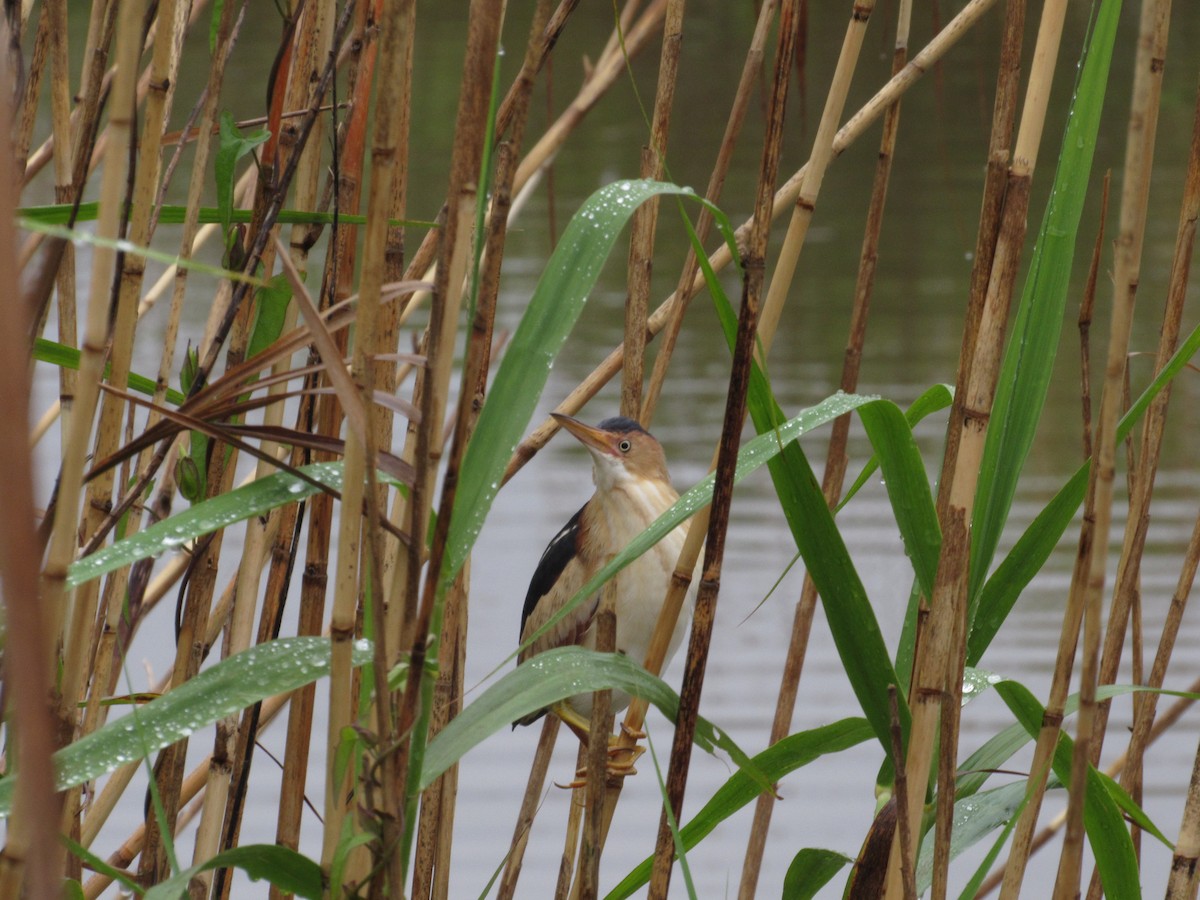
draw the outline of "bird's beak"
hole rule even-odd
[[[610,455],[614,453],[611,437],[608,433],[602,430],[588,425],[573,417],[557,413],[551,413],[552,417],[565,429],[588,448]]]

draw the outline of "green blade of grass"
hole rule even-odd
[[[651,197],[666,194],[694,196],[690,189],[648,180],[620,181],[596,191],[573,216],[549,260],[498,369],[471,440],[464,455],[441,575],[442,585],[451,582],[464,563],[499,490],[502,475],[537,405],[557,355],[576,322],[619,233],[638,206]]]
[[[968,643],[968,664],[977,665],[1023,590],[1042,567],[1061,538],[1085,498],[1090,461],[1084,463],[1035,518],[994,573],[988,579],[981,592]],[[1130,407],[1118,424],[1116,441],[1123,442],[1153,400],[1187,365],[1190,359],[1200,351],[1200,325],[1194,328],[1153,381]]]
[[[51,364],[63,368],[78,370],[80,362],[80,350],[42,338],[36,338],[32,354],[34,360]],[[130,372],[126,386],[130,389],[149,396],[154,395],[156,387],[153,379]],[[182,393],[168,388],[165,395],[167,401],[175,405],[180,405],[186,400]],[[106,364],[104,378],[108,378],[111,368],[111,364]]]
[[[1084,812],[1085,829],[1101,878],[1105,894],[1111,897],[1140,897],[1140,882],[1137,856],[1122,814],[1124,803],[1120,804],[1114,799],[1112,788],[1093,767],[1089,765]],[[1005,681],[996,685],[996,689],[1021,724],[1032,737],[1036,737],[1042,725],[1045,710],[1029,690],[1015,681]],[[1052,764],[1054,773],[1062,784],[1071,784],[1073,741],[1064,733],[1060,733]]]
[[[133,535],[78,560],[68,570],[67,585],[72,588],[139,560],[178,549],[188,541],[291,502],[303,499],[317,492],[317,487],[290,474],[279,472],[194,505]],[[314,463],[299,470],[312,479],[334,490],[340,490],[342,485],[342,462]]]
[[[223,660],[160,697],[68,745],[54,755],[57,790],[63,790],[83,784],[167,746],[221,719],[273,695],[289,692],[329,674],[330,640],[323,637],[292,637],[263,643]],[[11,775],[0,781],[0,816],[7,816],[11,810],[17,776]],[[359,640],[353,650],[355,666],[370,661],[370,644]]]
[[[321,900],[324,890],[324,881],[321,867],[315,862],[294,850],[274,844],[253,844],[235,847],[220,853],[205,862],[191,867],[152,887],[144,893],[145,900],[175,900],[186,895],[189,883],[196,875],[219,868],[239,868],[253,881],[264,880],[287,893],[311,900]]]
[[[276,217],[277,224],[330,225],[366,225],[366,215],[282,209]],[[50,225],[68,225],[72,220],[73,204],[51,204],[18,208],[17,215],[27,221]],[[187,217],[187,207],[179,205],[164,205],[158,208],[160,224],[171,225],[183,224]],[[223,220],[223,211],[215,207],[199,207],[197,215],[198,224],[220,224]],[[98,216],[99,202],[80,203],[74,222],[94,221]],[[389,219],[389,228],[406,227],[437,228],[437,222],[415,219]],[[246,208],[233,208],[227,211],[230,223],[249,224],[253,219],[254,210]]]
[[[1018,479],[1030,449],[1046,399],[1060,336],[1076,241],[1092,163],[1121,3],[1117,0],[1104,0],[1085,51],[1077,90],[1072,102],[1052,188],[1004,357],[989,422],[976,492],[971,531],[968,595],[974,608],[1012,504]]]
[[[673,722],[677,714],[679,698],[665,683],[622,654],[599,653],[576,646],[566,646],[538,654],[501,678],[450,722],[427,746],[418,786],[422,791],[471,749],[496,732],[509,728],[514,721],[573,695],[614,688],[650,701]],[[701,718],[696,729],[695,743],[708,753],[721,749],[763,789],[769,789],[771,781],[756,770],[751,760],[722,729]]]
[[[838,653],[855,695],[886,751],[890,749],[891,710],[887,686],[900,683],[874,611],[803,449],[789,441],[768,464],[773,484],[798,550],[819,593]],[[880,460],[894,512],[917,572],[932,580],[940,538],[931,493],[920,456],[903,413],[889,401],[875,400],[856,407]],[[754,363],[751,373],[748,401],[749,414],[761,438],[772,438],[783,416],[765,373]],[[737,325],[728,298],[705,260],[702,266],[728,345],[732,347]],[[901,699],[899,713],[902,732],[906,737],[910,716],[907,704]],[[875,412],[862,415],[869,406]]]
[[[823,756],[840,752],[870,739],[873,733],[870,724],[863,718],[847,718],[829,725],[797,733],[785,738],[752,758],[751,762],[773,782]],[[687,849],[693,849],[722,822],[755,799],[762,790],[746,772],[738,772],[729,778],[714,794],[694,818],[680,829],[681,840]],[[606,900],[621,900],[630,896],[639,888],[648,882],[654,857],[649,857],[632,871],[607,895]]]
[[[804,848],[797,853],[790,864],[784,879],[783,896],[787,900],[810,900],[843,868],[854,863],[853,859],[835,851],[818,848]]]

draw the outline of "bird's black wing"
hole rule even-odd
[[[523,608],[518,639],[520,640],[524,633],[526,622],[541,598],[551,591],[571,560],[576,556],[579,538],[582,528],[582,506],[550,542],[543,553],[533,575],[528,589]]]

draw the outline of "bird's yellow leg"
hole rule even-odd
[[[636,744],[631,747],[620,745],[618,735],[608,735],[608,761],[606,767],[606,775],[611,778],[621,778],[636,774],[635,763],[645,751],[643,747]],[[553,713],[586,745],[590,739],[590,721],[565,702],[552,707]],[[586,769],[580,769],[576,774],[576,780],[565,787],[573,788],[583,786],[586,782]],[[635,741],[645,736],[643,732],[630,732],[622,723],[621,730]]]

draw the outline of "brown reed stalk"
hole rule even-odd
[[[20,172],[24,170],[32,138],[42,84],[53,39],[50,26],[51,14],[48,5],[43,4],[40,11],[32,50],[24,76],[24,84],[21,88],[21,97],[14,123],[13,136],[14,171]]]
[[[1177,344],[1200,211],[1200,91],[1198,91],[1189,159],[1164,316],[1155,371],[1161,370],[1165,354]],[[1151,687],[1160,687],[1163,682],[1196,572],[1196,558],[1200,550],[1200,520],[1198,520],[1184,556],[1184,564],[1168,611],[1147,683]],[[1135,796],[1139,793],[1143,774],[1142,761],[1151,727],[1155,724],[1158,694],[1149,692],[1136,694],[1134,700],[1133,730],[1127,752],[1131,761],[1122,774],[1122,786]],[[1158,420],[1166,410],[1157,397],[1147,411],[1147,421]],[[1162,393],[1171,390],[1169,384]]]
[[[1196,701],[1190,696],[1185,696],[1178,699],[1160,716],[1155,720],[1146,739],[1146,746],[1151,745],[1160,737],[1175,725]],[[1032,851],[1035,852],[1045,846],[1067,821],[1065,808],[1041,831],[1035,837],[1031,844]],[[986,896],[999,887],[1002,882],[1006,865],[1002,863],[983,881],[976,896],[980,898]],[[1136,761],[1126,752],[1117,757],[1104,771],[1111,778],[1121,777]],[[1186,693],[1194,695],[1200,691],[1200,678],[1186,689]]]
[[[955,390],[949,420],[952,424],[965,419],[974,358],[1000,239],[1008,187],[1013,134],[1018,99],[1025,14],[1025,0],[1010,0],[1005,10],[981,214],[977,233]],[[932,897],[940,898],[946,896],[955,791],[939,791],[935,822]],[[939,522],[950,517],[953,483],[963,431],[955,427],[948,427],[937,504]],[[941,708],[940,739],[942,746],[957,748],[961,714],[961,676],[948,674],[948,686],[954,699]],[[966,663],[966,617],[958,616],[952,641],[958,655],[955,664],[947,663],[947,673],[961,672]],[[957,752],[942,752],[939,758],[938,785],[953,785],[957,765]],[[918,623],[928,622],[928,598],[922,598],[924,614]]]
[[[900,106],[898,101],[885,114],[857,277],[850,327],[844,357],[840,388],[848,393],[856,390],[874,280],[879,238],[899,123]],[[789,733],[817,599],[817,588],[806,572],[799,601],[794,614],[792,633],[781,676],[781,683],[768,741],[771,746]],[[775,799],[772,794],[764,792],[757,800],[738,896],[746,900],[755,896],[761,864]],[[840,495],[848,458],[846,450],[850,420],[848,414],[834,421],[823,474],[823,491],[830,506],[836,505]],[[902,0],[897,11],[897,27],[892,60],[892,76],[898,74],[907,63],[911,2]]]
[[[400,52],[401,35],[407,20],[398,2],[374,9],[382,15],[380,41],[380,87],[371,153],[373,189],[369,198],[353,364],[353,390],[362,396],[355,403],[369,408],[374,389],[374,355],[382,349],[376,332],[384,274],[391,187],[395,172],[400,119],[396,102],[403,59]],[[327,747],[331,754],[340,745],[341,731],[352,723],[355,714],[350,653],[360,592],[373,584],[371,607],[375,614],[375,726],[378,739],[388,746],[395,740],[393,715],[385,683],[388,655],[379,578],[380,550],[368,531],[365,546],[361,541],[361,516],[343,515],[340,525],[332,626],[334,652],[330,686],[330,720]],[[377,524],[381,516],[379,492],[374,489],[376,434],[373,423],[365,418],[362,431],[347,438],[342,509],[358,510],[366,499],[368,519]],[[394,757],[387,755],[380,766],[382,806],[371,811],[379,820],[384,855],[399,842],[400,787]],[[326,792],[326,824],[323,863],[328,865],[341,834],[341,823],[350,803],[348,771],[339,783],[334,774],[330,755]],[[384,863],[377,873],[395,888],[401,881],[401,863],[392,851],[391,863],[377,848],[374,855]],[[375,61],[374,47],[364,57],[356,84],[369,85]],[[366,874],[358,864],[347,873],[356,881]],[[366,102],[353,112],[365,124]],[[341,271],[343,279],[351,277],[353,262]]]
[[[72,146],[70,115],[70,73],[65,1],[46,3],[45,8],[52,17],[50,54],[51,76],[49,87],[52,133],[59,151],[54,154],[55,198],[58,203],[73,202],[72,177]],[[69,243],[64,245],[56,275],[58,289],[56,319],[60,342],[70,346],[77,345],[75,262],[74,248]],[[77,380],[77,372],[62,368],[59,377],[61,403],[67,407],[73,402]],[[60,432],[61,449],[65,450],[68,432],[64,427]]]
[[[464,357],[460,395],[439,510],[439,521],[449,523],[463,455],[473,433],[484,400],[490,364],[501,269],[519,148],[524,138],[535,74],[546,58],[545,34],[552,26],[548,1],[540,0],[534,12],[523,68],[509,91],[507,129],[495,149],[496,159],[478,289],[475,313]],[[457,790],[458,766],[454,765],[428,788],[422,798],[414,871],[413,897],[445,898],[449,892],[450,857],[453,838],[454,796]],[[445,599],[445,625],[439,653],[440,664],[430,723],[431,739],[461,710],[467,618],[468,576],[464,567]],[[533,769],[548,766],[548,759],[533,762]]]
[[[659,198],[651,198],[636,209],[633,216],[627,268],[627,292],[624,321],[624,357],[620,408],[623,415],[636,419],[641,414],[645,351],[647,340],[646,324],[653,263],[653,252],[659,205]],[[640,178],[660,180],[664,172],[671,115],[678,76],[679,57],[683,39],[684,0],[668,0],[664,18],[657,86],[649,142],[641,151]]]
[[[548,715],[543,718],[543,725],[518,817],[505,866],[500,882],[497,895],[498,900],[512,900],[521,868],[524,854],[542,793],[560,723],[558,716]]]
[[[906,66],[902,72],[890,80],[861,108],[851,117],[835,136],[833,150],[836,157],[856,140],[905,92],[967,33],[976,25],[997,0],[970,0],[959,12]],[[568,414],[576,413],[622,368],[623,346],[617,346],[553,411]],[[519,444],[505,472],[502,483],[507,483],[558,430],[557,422],[548,417]],[[773,221],[796,202],[807,168],[806,164],[798,170],[776,191],[770,213]],[[659,334],[683,298],[674,292],[649,317],[647,326],[652,334]],[[715,273],[723,270],[731,261],[730,249],[723,243],[707,258]],[[738,245],[744,245],[754,221],[752,217],[734,231]],[[692,295],[703,286],[703,277],[698,273],[687,290]]]
[[[1169,2],[1146,0],[1143,5],[1127,140],[1114,273],[1114,295],[1104,382],[1097,425],[1095,461],[1091,471],[1095,486],[1094,529],[1089,542],[1087,580],[1072,584],[1071,599],[1083,606],[1083,643],[1076,730],[1066,829],[1055,888],[1055,898],[1078,896],[1084,837],[1083,818],[1087,770],[1092,757],[1098,754],[1106,721],[1106,711],[1097,708],[1096,691],[1101,674],[1100,650],[1102,605],[1107,566],[1108,538],[1111,527],[1116,453],[1115,435],[1124,389],[1128,349],[1146,220],[1146,211],[1161,86],[1162,57],[1165,53]],[[1119,629],[1106,644],[1106,670],[1115,676],[1132,592],[1119,584],[1110,613],[1110,632]],[[1143,510],[1131,509],[1129,522],[1142,517],[1148,505],[1151,470],[1145,470],[1150,478],[1135,481],[1133,503],[1143,505]]]
[[[668,807],[679,821],[717,600],[735,467],[746,406],[746,395],[758,328],[771,207],[778,170],[789,76],[795,49],[795,20],[798,5],[791,0],[782,4],[774,76],[764,138],[764,150],[756,192],[754,224],[744,254],[743,293],[723,425],[717,457],[713,497],[705,545],[704,574],[696,601],[667,779],[665,803],[660,825],[650,886],[650,898],[666,898],[674,856],[674,841],[667,819]],[[831,143],[836,124],[828,128],[827,140]],[[813,157],[822,153],[819,139]],[[835,75],[835,87],[829,93],[835,95],[839,80]]]
[[[909,827],[917,831],[942,715],[961,694],[961,659],[966,638],[968,529],[988,416],[994,395],[1010,301],[1026,229],[1029,190],[1043,128],[1065,12],[1063,3],[1047,3],[1043,8],[1026,97],[1006,189],[994,256],[967,379],[962,418],[951,417],[950,431],[957,431],[957,454],[940,521],[943,537],[931,606],[924,631],[918,633],[910,700],[913,716],[906,767],[910,781],[909,808],[901,813],[909,818]],[[888,897],[901,896],[899,854],[894,846],[888,877]],[[957,757],[957,735],[938,752]]]
[[[38,897],[55,896],[61,882],[62,855],[58,838],[60,799],[56,796],[51,756],[61,740],[50,703],[54,677],[51,633],[38,594],[38,561],[41,556],[35,531],[32,460],[29,446],[20,430],[14,437],[0,442],[0,470],[5,473],[5,499],[0,534],[0,578],[5,600],[6,640],[3,663],[7,711],[17,727],[9,749],[8,765],[20,773],[0,861],[0,891],[7,895]],[[9,423],[28,422],[31,366],[27,336],[30,328],[25,305],[11,301],[0,305],[0,378],[7,389],[0,394],[0,415]],[[0,272],[7,273],[5,288],[8,298],[20,297],[15,256],[14,211],[17,205],[11,144],[0,139]],[[0,121],[11,124],[9,77],[0,77]]]
[[[453,343],[462,302],[478,192],[493,67],[503,17],[499,6],[487,0],[473,0],[470,9],[462,86],[457,113],[445,225],[442,231],[434,292],[439,301],[432,305],[424,345],[430,368],[419,373],[416,391],[421,407],[421,421],[413,446],[416,470],[409,503],[410,534],[424,535],[432,501],[432,489],[443,450],[441,424],[444,418],[453,359]],[[427,729],[428,718],[418,723],[429,632],[436,608],[441,602],[441,564],[449,515],[439,516],[420,604],[410,632],[412,641],[409,673],[398,711],[397,733],[406,736],[396,753],[397,781],[411,790],[410,756],[412,728]],[[421,540],[411,541],[405,587],[413,597],[420,586]],[[403,812],[408,835],[417,833],[412,817],[416,807],[416,794],[405,794]],[[442,504],[453,503],[453,490],[443,491]]]
[[[1168,900],[1184,900],[1196,897],[1200,872],[1200,747],[1198,747],[1192,774],[1189,782],[1179,836],[1176,842],[1165,895]]]
[[[270,542],[286,543],[287,551],[274,556],[259,622],[257,642],[278,636],[278,616],[297,549],[297,507],[290,505],[272,511],[267,518],[248,521],[226,633],[222,646],[222,659],[249,647],[263,567]],[[237,844],[247,786],[261,714],[261,702],[242,712],[240,722],[233,716],[217,723],[213,757],[193,857],[198,862]],[[334,16],[329,4],[311,4],[295,25],[295,48],[276,69],[272,93],[277,99],[272,107],[301,108],[307,100],[308,72],[319,70]],[[309,210],[315,206],[322,153],[321,141],[322,119],[315,121],[309,141],[302,147],[295,147],[290,129],[281,127],[281,116],[275,116],[274,128],[278,130],[278,150],[281,160],[296,152],[303,152],[301,167],[297,170],[295,207]],[[214,884],[213,897],[227,897],[231,885],[227,870],[221,870],[204,882]],[[268,427],[281,425],[284,410],[281,402],[264,407],[263,424]],[[283,455],[283,447],[265,440],[261,449],[270,457]],[[271,473],[276,467],[260,458],[255,472],[258,479]],[[271,372],[277,376],[289,367],[288,357],[276,361]],[[285,318],[284,330],[294,323],[297,305],[291,304]],[[281,383],[268,386],[268,394],[281,395],[285,386]],[[305,259],[301,248],[290,247],[293,261]],[[221,747],[229,747],[223,765]],[[285,29],[285,41],[292,37]],[[324,32],[314,38],[312,31]]]
[[[743,125],[747,108],[761,72],[768,29],[777,12],[778,0],[766,0],[760,6],[757,20],[714,167],[704,197],[713,204],[719,203],[735,146]],[[675,294],[681,298],[664,328],[650,381],[643,399],[639,420],[647,426],[652,420],[687,307],[693,294],[689,287],[697,275],[698,265],[694,248],[689,247]],[[713,221],[712,214],[707,207],[702,207],[694,225],[698,243],[702,246],[707,242]]]
[[[1132,235],[1120,234],[1117,243],[1119,254],[1127,254],[1125,292],[1132,298],[1140,275],[1140,250],[1144,238],[1146,211],[1165,59],[1171,3],[1159,1],[1143,3],[1133,88],[1134,96],[1127,147],[1128,159],[1125,178],[1132,176],[1132,166],[1139,166],[1137,208]],[[1143,419],[1137,466],[1129,468],[1132,483],[1121,557],[1119,561],[1097,678],[1100,685],[1113,682],[1117,675],[1133,598],[1136,593],[1149,522],[1149,509],[1158,467],[1167,405],[1170,395],[1169,389],[1157,396]],[[1094,734],[1089,759],[1098,763],[1112,701],[1101,701],[1096,707]],[[1165,352],[1177,342],[1179,326],[1165,321],[1160,339],[1157,366],[1162,367]],[[1127,183],[1123,180],[1122,207],[1133,198],[1125,193]]]
[[[1111,178],[1111,169],[1105,172],[1101,196],[1101,210],[1098,220],[1098,228],[1088,275],[1081,302],[1078,324],[1080,338],[1082,431],[1084,459],[1090,459],[1093,451],[1090,346],[1090,329],[1093,318],[1096,288],[1104,247],[1105,224],[1109,201]]]

